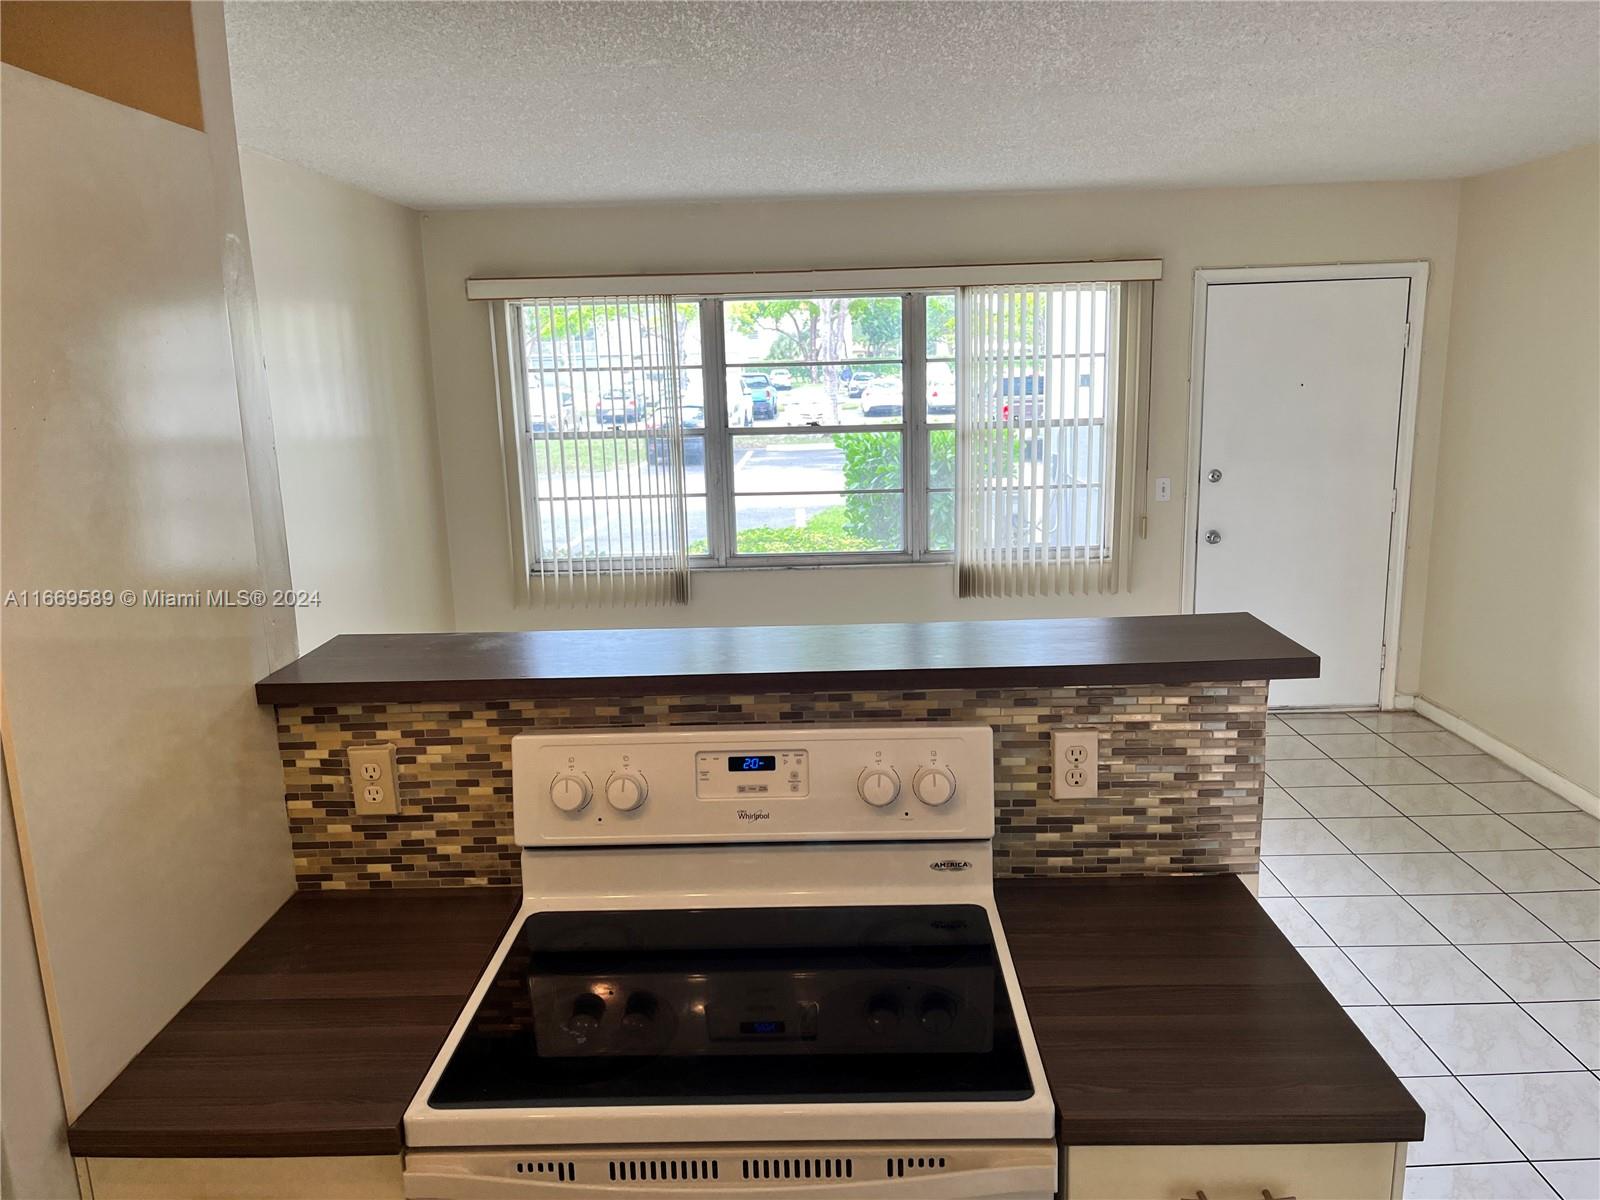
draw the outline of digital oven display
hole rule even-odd
[[[746,772],[767,772],[776,770],[777,762],[775,755],[735,755],[728,758],[728,770],[735,773]]]

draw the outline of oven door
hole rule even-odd
[[[873,1197],[937,1200],[1051,1200],[1059,1186],[1056,1152],[1053,1143],[884,1143],[636,1146],[408,1152],[405,1167],[405,1195],[412,1200],[469,1200],[624,1197],[628,1200],[674,1200],[703,1196],[735,1200]]]

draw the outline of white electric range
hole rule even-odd
[[[1043,1200],[1057,1193],[1055,1113],[995,905],[992,886],[993,744],[989,727],[854,725],[575,731],[513,739],[514,825],[522,853],[524,903],[405,1115],[405,1194],[415,1200],[475,1200],[496,1197],[893,1197]]]

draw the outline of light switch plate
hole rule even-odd
[[[348,747],[347,754],[349,765],[351,789],[358,815],[391,815],[399,813],[396,755],[396,747],[389,742]]]
[[[1098,791],[1098,747],[1099,733],[1095,730],[1054,730],[1052,734],[1052,798],[1062,800],[1094,797]]]

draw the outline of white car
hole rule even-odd
[[[881,377],[873,380],[866,386],[860,397],[862,416],[867,417],[887,417],[898,418],[903,415],[903,392],[902,381],[896,377]]]
[[[793,386],[793,378],[791,373],[788,369],[780,368],[770,372],[769,378],[773,387],[779,390],[790,390]]]
[[[941,417],[953,417],[956,411],[955,384],[954,374],[949,364],[935,363],[927,366],[927,413],[930,418]]]

